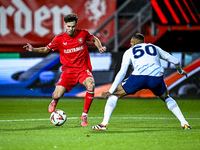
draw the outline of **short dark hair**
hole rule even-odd
[[[77,23],[78,22],[78,18],[76,14],[74,13],[69,14],[64,16],[64,21],[65,23],[70,22],[76,21],[75,22]]]
[[[135,33],[137,34],[133,35],[132,39],[136,39],[142,43],[144,42],[144,38],[143,34],[139,33]]]

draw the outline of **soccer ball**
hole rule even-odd
[[[67,117],[64,111],[60,110],[55,110],[55,111],[51,113],[50,119],[53,124],[57,126],[61,126],[62,125],[66,122],[67,118]]]

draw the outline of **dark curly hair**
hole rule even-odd
[[[64,21],[65,23],[70,22],[76,21],[75,22],[77,23],[78,22],[78,18],[76,14],[74,13],[69,14],[64,16]]]

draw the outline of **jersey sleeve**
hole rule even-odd
[[[156,46],[156,50],[157,49],[161,59],[166,60],[168,60],[166,59],[172,55],[167,52],[161,49],[160,47]]]
[[[170,63],[174,64],[174,65],[177,70],[179,74],[182,74],[183,71],[182,70],[180,63],[177,58],[176,58],[167,52],[158,47],[157,48],[158,50],[161,58],[165,60]]]
[[[94,36],[94,35],[89,32],[88,30],[84,29],[84,30],[86,34],[86,41],[92,41]]]
[[[58,50],[59,43],[58,42],[58,38],[56,35],[53,40],[46,46],[49,50],[55,51]]]
[[[131,63],[130,53],[131,52],[127,50],[124,54],[123,57],[120,70],[117,74],[113,83],[110,89],[109,90],[110,93],[112,94],[116,89],[120,83],[124,78],[125,76],[130,63]]]
[[[179,63],[178,59],[177,59],[173,56],[167,52],[158,47],[156,48],[158,49],[160,56],[160,58],[165,60],[169,62],[174,64],[178,64]]]

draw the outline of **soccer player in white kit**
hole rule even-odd
[[[107,126],[112,113],[116,106],[118,99],[126,95],[130,94],[134,94],[138,91],[142,89],[149,89],[157,96],[165,102],[168,108],[177,118],[180,122],[183,129],[191,129],[191,127],[185,119],[179,107],[176,102],[173,98],[169,96],[167,88],[163,78],[164,68],[161,66],[160,59],[162,59],[173,64],[177,70],[178,74],[187,76],[187,73],[182,69],[179,61],[174,57],[159,47],[149,43],[144,43],[144,37],[141,33],[136,33],[131,39],[131,47],[124,53],[122,61],[120,70],[116,76],[114,81],[112,85],[108,91],[102,93],[102,98],[108,98],[105,108],[104,113],[104,117],[103,122],[95,126],[92,126],[91,129],[96,130],[107,130],[106,125]],[[125,76],[128,68],[131,63],[133,64],[134,70],[130,76],[121,83]]]

